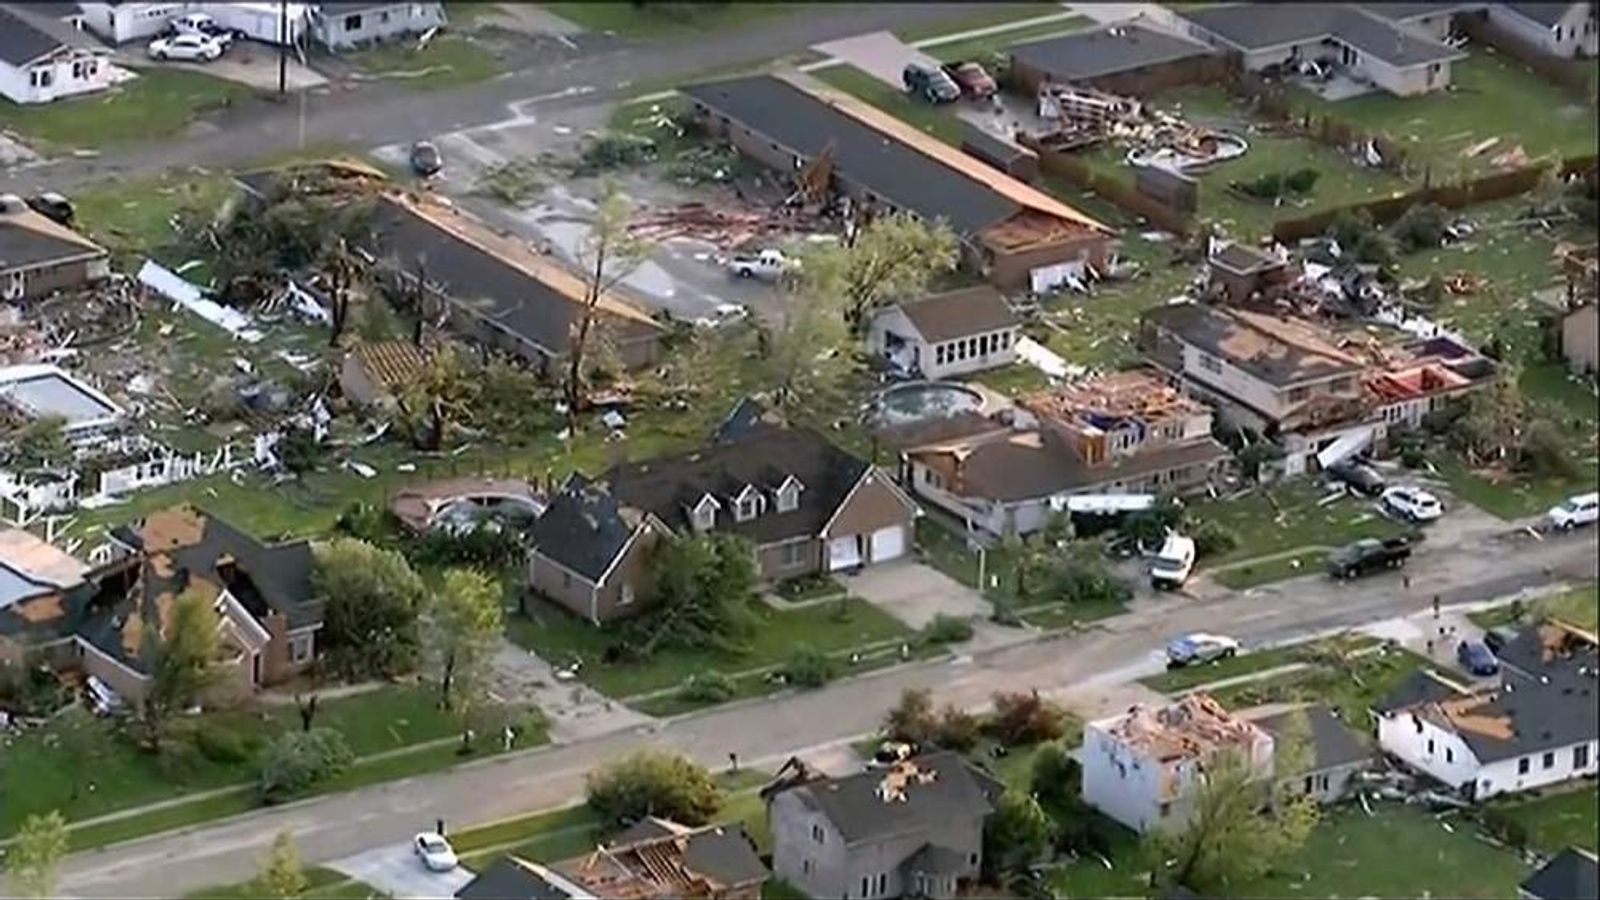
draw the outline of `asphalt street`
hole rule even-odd
[[[725,766],[730,751],[752,764],[777,761],[792,753],[846,741],[876,728],[882,714],[905,688],[931,687],[942,701],[978,708],[997,690],[1037,689],[1051,694],[1105,690],[1161,669],[1159,650],[1171,635],[1191,630],[1226,630],[1252,648],[1422,612],[1437,594],[1445,606],[1490,600],[1534,586],[1596,577],[1597,532],[1589,531],[1539,540],[1516,530],[1427,549],[1409,566],[1410,589],[1393,573],[1346,584],[1314,576],[1203,601],[1168,595],[1075,634],[1045,637],[954,660],[900,668],[835,684],[824,689],[728,707],[595,738],[251,814],[210,826],[144,839],[68,858],[60,890],[75,896],[161,897],[248,879],[273,835],[284,828],[294,833],[307,864],[316,864],[404,841],[439,817],[459,826],[565,803],[580,795],[584,772],[610,758],[645,745],[677,749],[713,767]]]
[[[51,189],[68,193],[81,184],[113,177],[126,178],[181,166],[228,167],[310,146],[347,145],[364,148],[414,140],[506,119],[534,108],[555,110],[605,101],[639,82],[653,83],[731,66],[752,65],[800,51],[815,43],[869,31],[968,19],[984,5],[976,3],[910,3],[902,4],[837,4],[800,16],[775,17],[711,36],[692,36],[641,44],[609,43],[590,53],[508,72],[490,81],[424,93],[393,83],[367,84],[355,89],[307,93],[280,106],[253,103],[216,121],[216,127],[179,141],[158,141],[116,149],[91,159],[72,158],[0,175],[0,193]]]

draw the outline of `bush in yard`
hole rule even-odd
[[[835,676],[836,667],[833,660],[823,652],[807,646],[799,647],[784,665],[782,671],[787,683],[805,688],[817,688],[823,686]]]
[[[736,691],[734,681],[725,674],[712,670],[693,674],[683,682],[677,693],[680,698],[688,702],[710,704],[722,703],[732,698]]]
[[[1541,419],[1530,423],[1523,441],[1521,467],[1535,476],[1568,478],[1576,475],[1578,467],[1567,453],[1564,442],[1558,428],[1551,422]]]
[[[978,717],[954,706],[947,704],[941,711],[933,732],[933,741],[936,745],[953,751],[966,752],[976,745],[981,733],[982,723]]]
[[[354,762],[355,758],[342,733],[332,728],[314,728],[308,731],[287,732],[274,739],[264,752],[259,786],[263,800],[270,804],[289,798],[343,772]]]
[[[1206,520],[1198,522],[1191,530],[1191,537],[1195,544],[1195,551],[1198,558],[1206,558],[1220,556],[1236,548],[1238,544],[1237,535],[1230,529],[1218,522]]]
[[[1078,800],[1081,783],[1081,766],[1070,757],[1058,742],[1050,742],[1040,747],[1035,753],[1030,769],[1029,790],[1052,814],[1058,817],[1060,813],[1071,809]]]
[[[882,730],[888,740],[921,745],[931,741],[937,727],[931,690],[925,689],[908,689],[903,690],[898,703],[885,714]]]
[[[1148,547],[1160,545],[1169,530],[1177,528],[1184,515],[1183,507],[1173,498],[1163,496],[1151,508],[1134,512],[1124,517],[1118,531],[1119,537]]]
[[[1070,560],[1059,569],[1055,588],[1061,599],[1070,604],[1081,605],[1098,603],[1115,604],[1126,603],[1132,596],[1132,588],[1109,569],[1095,546],[1090,545],[1076,549]]]
[[[985,823],[983,838],[984,849],[983,866],[988,881],[995,881],[997,876],[1023,871],[1040,859],[1051,845],[1053,824],[1034,798],[1020,791],[1008,790],[1001,796],[994,812]]]
[[[1293,193],[1302,195],[1311,193],[1320,177],[1320,172],[1312,168],[1303,168],[1294,171],[1284,178],[1284,183],[1286,188]]]
[[[1007,746],[1019,746],[1059,739],[1066,731],[1067,715],[1060,707],[1040,697],[1036,691],[998,692],[993,695],[994,712],[988,724],[989,731],[999,742]]]
[[[1448,224],[1446,211],[1436,204],[1418,204],[1410,207],[1390,227],[1391,233],[1401,249],[1409,253],[1440,246],[1444,242],[1446,228]]]
[[[192,736],[196,748],[203,757],[213,762],[225,765],[247,762],[252,756],[252,749],[244,737],[238,732],[213,725],[202,725]]]
[[[970,621],[955,616],[939,613],[922,629],[922,639],[930,644],[942,644],[957,643],[970,640],[975,632]]]
[[[722,801],[721,792],[708,770],[679,754],[648,749],[639,751],[591,771],[586,778],[586,802],[608,827],[624,827],[649,816],[665,818],[690,826],[704,825],[717,813]]]

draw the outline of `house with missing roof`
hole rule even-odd
[[[1207,44],[1129,21],[1107,24],[1051,38],[1017,44],[1008,50],[1010,61],[1009,76],[1026,94],[1036,94],[1046,83],[1084,86],[1117,94],[1147,93],[1195,81],[1196,70],[1209,63],[1220,62],[1221,55]]]
[[[102,90],[133,75],[111,63],[112,51],[83,33],[74,22],[78,20],[77,10],[63,9],[73,4],[49,3],[0,3],[0,95],[17,104],[40,104]],[[0,274],[3,270],[6,256],[0,251]]]
[[[1586,57],[1592,58],[1600,54],[1600,27],[1597,23],[1596,3],[1592,2],[1497,2],[1487,4],[1487,14],[1489,21],[1522,42],[1551,55],[1565,58]]]
[[[1277,254],[1232,241],[1208,254],[1205,271],[1208,284],[1213,286],[1228,302],[1241,303],[1249,300],[1255,295],[1289,283],[1293,279],[1294,269],[1287,259]]]
[[[0,412],[8,409],[28,420],[52,418],[60,421],[63,435],[69,443],[78,446],[91,444],[105,437],[123,422],[124,410],[100,390],[56,366],[41,364],[25,364],[0,368]]]
[[[757,853],[753,842],[740,824],[714,824],[693,828],[654,816],[641,820],[585,854],[555,863],[541,864],[509,855],[501,858],[454,894],[455,900],[506,900],[510,898],[536,898],[540,900],[675,900],[682,897],[697,900],[758,900],[770,873]]]
[[[1383,447],[1390,427],[1417,427],[1427,413],[1488,383],[1495,370],[1493,363],[1473,349],[1447,336],[1414,339],[1386,346],[1363,334],[1359,339],[1344,339],[1305,319],[1183,301],[1149,310],[1142,316],[1139,342],[1149,361],[1175,378],[1187,393],[1213,406],[1222,423],[1280,441],[1287,453],[1280,464],[1282,474],[1292,476],[1319,469],[1365,447]]]
[[[1547,861],[1531,875],[1520,883],[1518,893],[1519,900],[1567,900],[1600,896],[1600,861],[1593,852],[1577,847],[1568,847]]]
[[[0,301],[16,301],[42,298],[56,291],[76,290],[110,276],[109,252],[90,240],[29,208],[15,195],[0,195]],[[0,6],[0,18],[6,11]]]
[[[350,401],[364,407],[394,409],[398,392],[420,374],[426,364],[426,357],[422,349],[409,341],[362,341],[346,351],[340,367],[338,382],[341,394]]]
[[[1455,15],[1483,8],[1482,3],[1242,3],[1200,7],[1177,7],[1173,11],[1189,37],[1213,47],[1240,54],[1245,70],[1254,71],[1313,60],[1332,64],[1358,80],[1368,81],[1393,95],[1410,96],[1443,89],[1450,83],[1452,63],[1468,55],[1444,43]]]
[[[695,117],[714,136],[728,141],[745,154],[783,173],[797,173],[826,154],[831,187],[865,211],[904,211],[930,221],[941,220],[957,235],[964,266],[1004,289],[1025,287],[1042,293],[1105,263],[1115,235],[1111,227],[853,97],[797,76],[793,79],[763,74],[698,84],[682,89],[691,101]]]
[[[1055,512],[1071,507],[1071,498],[1086,495],[1182,493],[1202,488],[1228,465],[1231,454],[1211,436],[1211,410],[1183,394],[1158,373],[1147,369],[1118,372],[1023,397],[1009,423],[979,420],[953,434],[936,433],[902,444],[902,477],[917,497],[954,515],[970,527],[992,536],[1030,533],[1043,527]]]
[[[1430,670],[1417,671],[1378,706],[1378,743],[1386,754],[1405,765],[1459,791],[1466,799],[1480,801],[1499,795],[1530,790],[1600,773],[1600,663],[1596,635],[1556,619],[1520,631],[1500,652],[1501,672],[1498,682],[1462,684]]]
[[[1274,735],[1256,723],[1229,712],[1206,693],[1191,693],[1159,709],[1137,705],[1122,714],[1086,724],[1081,752],[1083,800],[1101,812],[1141,834],[1155,828],[1182,828],[1190,814],[1186,798],[1206,764],[1224,752],[1234,753],[1256,774],[1266,778],[1272,774],[1275,745]]]
[[[1022,324],[1002,294],[987,285],[947,292],[887,306],[875,314],[868,331],[868,346],[894,369],[913,377],[937,380],[1009,365],[1017,361],[1015,346]]]
[[[791,759],[761,794],[766,802],[773,842],[772,865],[774,874],[808,897],[859,900],[902,897],[953,898],[981,872],[984,825],[1005,787],[954,752],[938,751],[876,769],[840,777],[824,777],[797,759]]]
[[[92,676],[130,705],[142,701],[149,684],[150,634],[167,629],[175,601],[186,592],[197,591],[211,603],[222,640],[216,698],[238,697],[288,678],[310,666],[316,655],[316,635],[322,624],[322,606],[311,585],[312,557],[309,541],[265,544],[190,505],[164,509],[111,531],[108,543],[91,555],[91,566],[74,570],[72,579],[25,576],[30,583],[48,585],[0,608],[0,633],[15,655],[39,654],[52,667]],[[22,556],[25,561],[49,556],[36,546]],[[68,573],[67,563],[55,558],[48,570]],[[19,570],[38,571],[36,563]]]
[[[743,401],[702,447],[687,453],[618,465],[593,482],[576,475],[554,494],[533,528],[528,581],[533,590],[597,624],[631,614],[647,599],[649,560],[656,543],[669,537],[722,532],[747,539],[754,547],[758,572],[763,581],[776,582],[820,572],[837,572],[898,559],[910,553],[916,507],[887,472],[838,448],[813,430],[785,427],[750,400]]]

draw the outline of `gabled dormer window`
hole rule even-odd
[[[752,486],[747,485],[736,498],[735,516],[737,521],[742,522],[752,520],[761,514],[764,500],[759,490]]]
[[[719,506],[718,502],[709,495],[704,495],[692,510],[692,521],[694,530],[698,532],[705,532],[714,528],[716,512]]]
[[[793,476],[788,476],[776,492],[777,506],[777,512],[789,512],[798,509],[801,491],[805,488],[801,482]]]

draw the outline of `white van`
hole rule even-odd
[[[1157,589],[1176,589],[1185,583],[1193,567],[1195,560],[1195,545],[1192,539],[1170,531],[1160,551],[1151,562],[1149,571],[1152,586]]]
[[[1592,524],[1600,519],[1600,493],[1590,493],[1569,498],[1561,504],[1550,509],[1547,514],[1547,520],[1551,527],[1560,530],[1567,530],[1580,525]]]

